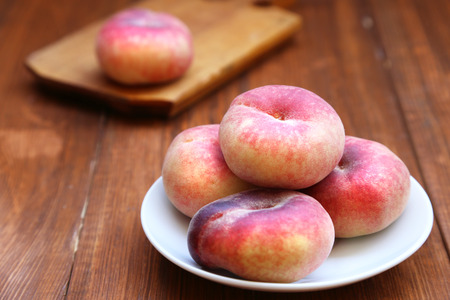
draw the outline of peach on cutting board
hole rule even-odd
[[[97,36],[96,43],[96,54],[101,68],[108,77],[119,83],[127,85],[134,85],[167,82],[181,77],[188,69],[193,59],[194,54],[190,29],[182,21],[171,14],[135,8],[122,11],[113,16],[104,23]]]

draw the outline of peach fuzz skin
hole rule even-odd
[[[168,198],[177,209],[188,217],[192,217],[201,207],[217,199],[248,189],[253,188],[254,186],[240,179],[232,173],[226,164],[219,145],[218,137],[219,125],[216,124],[193,127],[183,131],[176,136],[169,147],[164,160],[162,170],[163,184]]]
[[[200,209],[191,220],[188,230],[188,249],[193,259],[201,266],[211,269],[225,269],[244,279],[267,282],[294,282],[308,275],[320,266],[329,255],[334,243],[334,230],[331,218],[321,205],[313,198],[299,192],[287,190],[263,189],[257,189],[241,192],[213,202]]]
[[[97,35],[96,44],[96,54],[101,68],[108,77],[119,83],[130,85],[167,82],[181,77],[188,69],[193,59],[192,37],[188,27],[180,20],[170,14],[142,9],[129,9],[115,15],[105,22]]]
[[[323,180],[317,184],[302,191],[318,200],[329,213],[334,223],[337,238],[348,238],[370,234],[380,231],[394,222],[403,212],[408,202],[410,191],[410,174],[408,169],[401,159],[385,146],[377,142],[347,135],[343,157],[336,168]]]
[[[250,90],[240,95],[234,99],[220,124],[220,143],[226,161],[232,171],[241,178],[258,186],[270,188],[297,189],[305,188],[320,181],[331,172],[339,161],[343,152],[345,136],[344,127],[340,118],[334,109],[324,100],[317,95],[309,91],[298,87],[278,85],[269,85]]]

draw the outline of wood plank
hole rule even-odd
[[[388,70],[391,77],[404,114],[423,177],[424,185],[431,197],[438,225],[443,234],[447,249],[450,249],[450,210],[448,198],[450,191],[450,126],[450,62],[448,49],[450,48],[449,30],[450,26],[450,5],[445,1],[439,3],[407,1],[383,1],[379,4],[371,3],[375,7],[374,14],[378,20],[376,24],[385,47]],[[430,10],[434,17],[429,19]],[[402,14],[397,13],[401,8]]]
[[[0,44],[1,61],[0,82],[0,260],[0,299],[63,299],[68,286],[81,224],[82,214],[89,188],[103,121],[101,111],[80,105],[75,106],[64,96],[47,93],[39,89],[24,68],[23,63],[25,57],[34,50],[90,22],[105,10],[117,8],[125,4],[109,0],[108,7],[83,0],[56,6],[52,0],[38,1],[3,1],[0,5],[0,35],[4,42]]]
[[[43,19],[41,15],[43,7],[49,7],[52,3],[33,2],[25,4],[20,1],[3,1],[0,15],[0,35],[3,41],[0,46],[2,69],[0,73],[0,246],[0,299],[62,299],[68,284],[81,222],[81,216],[89,188],[92,173],[91,164],[95,157],[100,130],[99,113],[88,109],[75,110],[69,105],[53,105],[57,98],[53,96],[38,92],[23,67],[23,58],[37,47],[42,41],[54,39],[59,33],[52,22],[63,25],[70,9],[66,7],[57,8],[52,18]],[[29,24],[36,24],[33,31],[29,29]]]
[[[48,46],[31,54],[25,63],[32,73],[49,85],[89,95],[118,109],[129,112],[137,112],[168,116],[176,114],[249,66],[258,58],[291,36],[300,26],[300,16],[275,6],[262,6],[252,5],[242,1],[170,1],[155,0],[142,2],[135,6],[171,13],[185,22],[192,32],[195,55],[193,63],[185,75],[178,80],[165,84],[132,87],[120,85],[106,79],[101,71],[94,53],[94,41],[100,26],[104,23],[103,19]]]

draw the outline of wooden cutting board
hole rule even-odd
[[[71,92],[77,92],[88,101],[100,101],[120,111],[146,113],[155,115],[172,116],[179,112],[249,66],[256,59],[288,38],[301,27],[301,16],[276,6],[258,6],[242,0],[215,1],[211,0],[154,0],[141,2],[137,6],[170,13],[183,20],[192,32],[195,55],[192,65],[183,77],[171,83],[136,87],[129,87],[117,84],[107,79],[100,70],[94,51],[94,43],[98,30],[105,20],[101,20],[34,52],[28,56],[25,62],[26,67],[43,83]]]

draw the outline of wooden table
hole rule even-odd
[[[108,1],[22,1],[2,0],[0,6],[0,299],[297,299],[449,299],[449,277],[450,216],[449,209],[450,179],[450,6],[447,0],[424,1],[386,0],[298,1],[289,9],[303,16],[303,27],[290,41],[272,51],[246,70],[171,119],[127,116],[93,104],[80,95],[59,93],[41,87],[24,67],[24,60],[30,53],[88,24],[134,3],[126,0]],[[163,257],[150,243],[143,232],[140,221],[140,207],[147,190],[160,175],[165,151],[176,134],[184,129],[201,124],[219,123],[233,98],[246,90],[266,84],[284,84],[300,86],[312,90],[330,102],[343,119],[347,134],[375,140],[385,144],[401,157],[431,198],[435,216],[434,226],[428,240],[415,254],[397,266],[369,279],[347,286],[323,291],[299,293],[272,293],[237,289],[200,278],[176,266]]]

